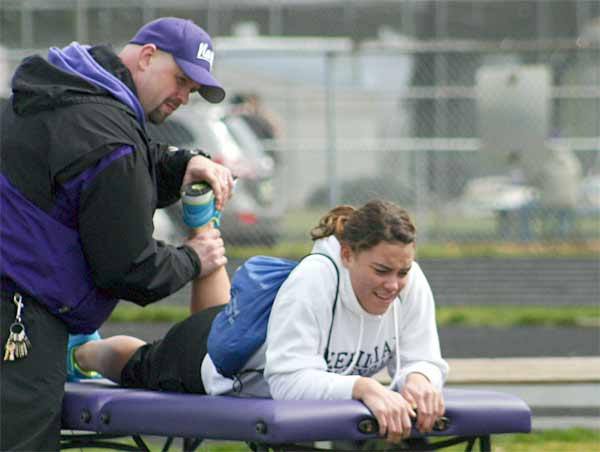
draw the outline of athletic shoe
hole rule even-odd
[[[69,335],[67,354],[67,381],[74,382],[86,379],[99,379],[104,377],[100,373],[93,371],[87,371],[80,368],[75,358],[75,352],[78,347],[88,342],[101,339],[99,332],[95,331],[94,333],[87,335],[83,334]]]

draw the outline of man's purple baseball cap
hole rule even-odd
[[[225,97],[225,91],[220,84],[210,73],[214,58],[214,52],[211,38],[205,31],[190,20],[171,17],[157,19],[143,26],[131,40],[130,43],[139,45],[154,44],[158,49],[170,53],[183,72],[191,79],[201,85],[199,92],[206,100],[212,103],[220,103]]]

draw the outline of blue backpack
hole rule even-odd
[[[336,271],[337,279],[336,292],[332,310],[334,315],[339,291],[339,271],[334,261],[329,256],[319,253],[306,255],[299,261],[266,256],[255,256],[244,262],[236,271],[232,279],[231,296],[229,304],[214,318],[208,338],[207,350],[215,366],[221,375],[228,377],[235,376],[265,341],[269,317],[274,300],[280,287],[295,267],[305,258],[314,254],[325,256],[332,262]],[[331,325],[324,357],[327,357],[331,333]]]

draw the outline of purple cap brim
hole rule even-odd
[[[184,73],[191,79],[201,85],[199,92],[203,98],[212,103],[219,103],[225,99],[225,91],[214,77],[206,70],[197,64],[193,64],[187,61],[177,57],[174,57],[175,61]]]

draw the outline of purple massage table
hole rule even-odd
[[[293,444],[320,441],[358,441],[377,438],[377,424],[367,408],[359,401],[276,401],[268,399],[249,399],[220,396],[208,396],[125,389],[100,380],[95,382],[67,383],[62,416],[63,431],[61,448],[103,447],[115,450],[149,450],[141,435],[161,436],[167,438],[163,450],[168,450],[174,438],[184,438],[184,450],[195,450],[203,439],[245,441],[254,451],[281,450],[311,450]],[[444,389],[446,412],[432,433],[423,439],[416,430],[412,436],[422,447],[433,450],[465,442],[468,452],[479,439],[480,451],[491,450],[490,435],[505,433],[528,433],[531,428],[531,411],[524,401],[513,395],[492,391],[453,389]],[[114,439],[131,436],[137,446],[115,444]]]

